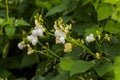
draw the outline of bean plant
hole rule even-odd
[[[119,50],[120,44],[120,4],[120,0],[0,0],[0,80],[119,80],[120,78],[119,73],[120,75],[120,48]]]

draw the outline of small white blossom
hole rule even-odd
[[[33,39],[31,43],[32,43],[33,47],[34,46],[37,44],[38,40],[39,39]]]
[[[43,25],[38,25],[40,26],[35,26],[35,28],[34,28],[36,32],[35,31],[35,36],[43,36],[43,32],[46,30],[41,26]],[[34,36],[34,33],[33,34]]]
[[[33,30],[32,33],[33,36],[43,36],[43,30],[41,29],[36,29],[38,30]]]
[[[38,36],[43,36],[43,30],[42,29],[39,29],[37,30]]]
[[[31,42],[32,41],[34,36],[32,35],[28,36],[27,35],[27,39]]]
[[[65,32],[64,32],[61,30],[56,30],[55,32],[55,36],[58,37],[62,37],[66,38],[66,36]]]
[[[17,43],[19,44],[17,45],[19,49],[23,50],[21,49],[23,49],[23,45],[21,43]]]
[[[64,37],[60,37],[59,39],[60,43],[64,44],[65,42],[65,38]]]
[[[33,45],[35,46],[37,44],[38,40],[39,39],[35,36],[32,35],[28,36],[27,37],[27,38],[32,44]]]
[[[86,37],[86,41],[89,42],[91,42],[95,40],[94,37],[93,33],[92,35],[91,33],[90,35]]]
[[[33,36],[37,36],[38,34],[37,30],[33,30],[32,33]]]
[[[25,44],[23,40],[22,42],[18,43],[17,47],[18,45],[18,48],[22,50],[25,46]]]

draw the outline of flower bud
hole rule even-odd
[[[70,43],[66,43],[64,46],[64,52],[71,52],[72,50],[72,44]]]

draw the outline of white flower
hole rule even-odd
[[[17,45],[19,49],[23,50],[21,49],[23,49],[23,45],[21,43],[17,43],[19,44]]]
[[[33,36],[43,36],[43,30],[41,29],[36,29],[38,30],[33,30],[32,33]]]
[[[93,33],[92,35],[91,33],[90,35],[86,37],[86,41],[89,42],[91,42],[95,40],[94,37]]]
[[[65,38],[64,37],[60,37],[59,39],[60,43],[64,44],[65,42]]]
[[[37,40],[39,39],[33,39],[31,42],[34,47],[37,43],[39,41]]]
[[[37,30],[33,30],[32,33],[33,36],[37,36],[38,34]]]
[[[43,36],[43,30],[42,29],[39,29],[37,30],[38,36]]]
[[[56,30],[55,32],[55,36],[58,37],[62,37],[66,38],[66,36],[65,32],[64,32],[61,30]]]
[[[43,25],[38,25],[40,26],[35,26],[35,28],[33,29],[35,29],[32,34],[34,35],[35,34],[35,36],[43,36],[43,32],[46,30],[41,26]],[[35,32],[35,31],[36,31],[37,32]]]
[[[18,45],[18,48],[22,50],[25,46],[25,44],[23,40],[22,42],[18,43],[17,47]]]
[[[37,44],[38,40],[39,39],[35,36],[31,35],[29,36],[27,36],[27,38],[32,44],[34,46]]]
[[[31,42],[32,41],[34,36],[32,35],[28,36],[27,35],[27,39]]]
[[[44,33],[45,30],[42,25],[38,25],[40,26],[35,26],[34,28],[35,30],[42,29]]]

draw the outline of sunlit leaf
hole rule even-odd
[[[120,78],[120,74],[119,76],[120,72],[120,56],[118,56],[115,58],[114,65],[114,72],[115,80],[119,80]]]
[[[97,17],[99,22],[100,21],[103,20],[111,16],[111,15],[113,11],[113,9],[111,5],[109,4],[100,4],[97,11],[98,15]]]
[[[118,2],[119,1],[120,1],[120,0],[108,0],[104,0],[104,2],[114,4]]]
[[[20,19],[19,19],[15,21],[15,26],[29,26],[31,25],[24,20]]]
[[[60,61],[60,67],[64,70],[70,71],[71,69],[71,67],[74,62],[70,57],[64,57],[66,58],[62,58]]]

